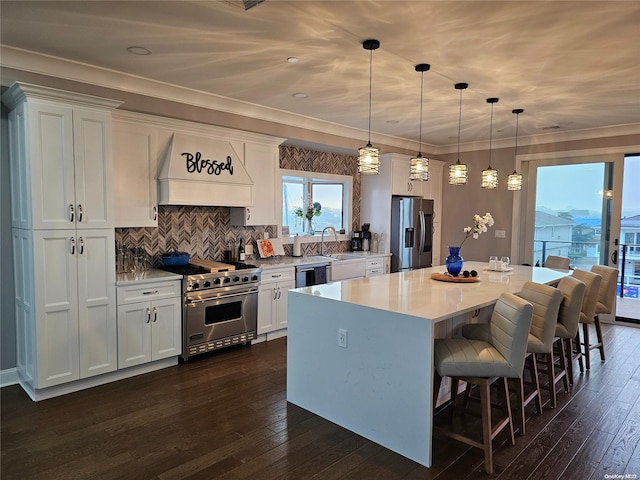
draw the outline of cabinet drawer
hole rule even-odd
[[[143,285],[135,285],[120,287],[117,288],[117,304],[119,305],[148,300],[181,296],[181,281],[171,281],[155,283],[147,283]]]
[[[367,269],[378,268],[382,268],[384,263],[384,258],[376,258],[372,259],[368,259],[367,262]]]
[[[261,283],[277,282],[287,280],[295,280],[295,268],[286,268],[284,269],[273,269],[263,270],[261,277]]]
[[[384,270],[382,266],[378,267],[380,268],[373,268],[367,269],[366,273],[366,277],[377,276],[382,275],[384,274]]]

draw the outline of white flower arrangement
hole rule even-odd
[[[488,212],[483,216],[476,214],[474,215],[473,220],[474,224],[473,227],[468,226],[463,229],[465,236],[459,248],[461,248],[463,243],[471,236],[477,240],[481,233],[487,232],[488,228],[494,225],[494,220],[491,214]]]

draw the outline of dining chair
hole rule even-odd
[[[565,270],[569,270],[570,266],[570,259],[566,257],[559,256],[549,255],[546,259],[543,266],[547,268],[560,269]]]
[[[591,272],[598,274],[602,277],[601,283],[595,309],[594,323],[597,337],[597,342],[594,344],[587,344],[586,348],[590,350],[597,348],[600,350],[601,361],[605,361],[605,354],[600,319],[600,314],[610,314],[614,311],[616,289],[618,276],[618,272],[617,268],[610,267],[602,265],[592,265]]]
[[[492,440],[507,427],[509,431],[509,441],[515,445],[513,423],[507,383],[508,378],[522,378],[527,342],[533,314],[533,306],[524,299],[509,293],[502,293],[494,308],[490,321],[490,335],[488,341],[460,338],[434,339],[434,359],[435,363],[433,405],[435,409],[441,382],[443,377],[452,377],[450,409],[455,408],[455,400],[458,389],[458,384],[461,380],[478,386],[480,391],[482,424],[482,441],[445,428],[435,428],[438,432],[484,451],[485,469],[489,474],[494,473]],[[506,416],[493,423],[491,413],[490,386],[494,383],[498,386]]]
[[[565,390],[568,392],[574,380],[573,365],[576,358],[572,357],[572,353],[574,350],[573,343],[578,332],[581,310],[586,290],[586,285],[576,277],[572,276],[565,276],[558,282],[557,289],[563,294],[563,300],[560,307],[555,333],[554,343],[559,350],[561,369],[563,366],[566,370],[565,380],[568,380],[568,385],[565,384]],[[580,349],[577,355],[581,355]]]
[[[589,326],[595,322],[595,311],[600,292],[600,288],[602,281],[601,275],[588,271],[579,269],[575,269],[571,274],[584,283],[586,288],[580,315],[580,324],[582,324],[583,338],[581,342],[580,337],[580,333],[576,333],[576,347],[580,350],[581,355],[576,354],[573,358],[578,358],[581,373],[584,372],[584,366],[582,360],[582,356],[584,356],[587,370],[590,370]]]
[[[546,285],[527,281],[517,295],[533,305],[533,316],[528,337],[525,365],[530,374],[531,380],[525,383],[524,373],[517,383],[515,392],[520,413],[520,434],[525,435],[525,409],[531,402],[536,401],[536,410],[538,414],[542,414],[542,400],[537,359],[537,355],[552,356],[554,336],[562,295],[556,288]],[[485,340],[489,338],[490,324],[470,324],[462,326],[462,334],[465,338]],[[551,386],[549,390],[552,408],[556,407],[556,400],[553,380],[550,380]],[[525,385],[533,387],[525,396]],[[468,397],[469,391],[464,395]],[[552,367],[551,376],[554,372]]]

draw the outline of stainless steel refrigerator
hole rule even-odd
[[[408,197],[392,196],[390,248],[391,254],[391,272],[395,272],[420,268],[430,267],[432,263],[433,231],[433,200],[429,200],[415,197]]]

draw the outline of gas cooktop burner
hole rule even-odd
[[[241,262],[223,262],[236,269],[223,270],[216,272],[210,272],[209,268],[193,264],[189,264],[182,266],[166,266],[162,267],[164,270],[183,275],[183,292],[187,293],[222,288],[238,287],[243,286],[250,287],[259,283],[261,276],[261,268],[254,265]]]

